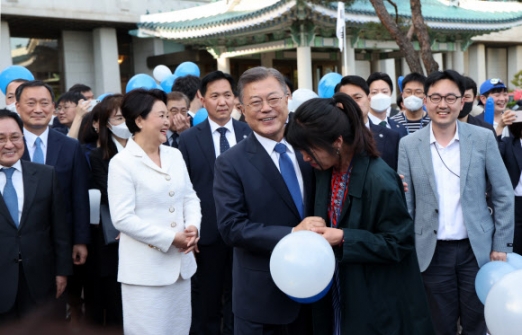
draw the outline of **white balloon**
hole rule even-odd
[[[296,89],[292,94],[292,98],[290,102],[289,100],[288,108],[289,110],[295,112],[300,105],[304,102],[311,99],[320,97],[315,92],[309,89]]]
[[[485,316],[486,324],[491,335],[520,335],[522,332],[522,289],[519,287],[522,282],[522,270],[517,270],[506,275],[492,287],[486,299],[485,308]]]
[[[275,284],[282,291],[290,296],[298,298],[306,298],[314,296],[320,293],[325,289],[332,279],[335,268],[335,257],[332,248],[323,236],[310,231],[300,231],[298,232],[289,234],[279,241],[272,253],[270,261],[270,271]]]
[[[158,65],[154,68],[153,73],[153,77],[154,77],[156,81],[161,82],[167,78],[168,76],[172,75],[172,72],[167,66],[163,65]]]

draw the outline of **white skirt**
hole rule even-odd
[[[191,322],[191,293],[190,279],[186,280],[180,277],[174,284],[167,286],[145,286],[121,284],[124,328],[124,335],[185,335],[189,334]]]

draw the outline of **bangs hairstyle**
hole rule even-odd
[[[333,144],[338,137],[342,136],[343,142],[350,146],[354,154],[360,154],[375,157],[379,156],[372,134],[366,127],[363,121],[362,113],[357,103],[349,96],[343,93],[337,93],[331,98],[316,98],[306,101],[295,111],[293,121],[288,124],[285,135],[286,139],[295,149],[304,151],[309,155],[320,165],[313,153],[312,149],[322,149],[335,156],[336,152]]]
[[[165,92],[159,89],[153,89],[147,90],[142,88],[138,88],[130,91],[125,95],[121,105],[122,114],[125,119],[125,122],[129,130],[133,135],[141,130],[134,121],[139,117],[146,119],[156,101],[161,101],[167,105],[167,96]]]
[[[124,97],[122,94],[113,94],[105,97],[95,108],[99,106],[99,135],[100,147],[103,152],[103,159],[110,160],[113,156],[117,154],[117,148],[113,144],[111,137],[112,133],[107,126],[111,117],[113,113],[117,112],[121,107],[122,102]]]

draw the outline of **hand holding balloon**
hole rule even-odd
[[[296,232],[304,230],[312,230],[312,228],[317,227],[323,227],[327,226],[323,218],[316,216],[309,216],[311,217],[307,217],[301,221],[298,225],[294,227],[292,231]]]
[[[343,241],[344,235],[344,231],[341,229],[326,227],[314,227],[310,230],[321,235],[326,239],[331,246],[335,246],[339,245]]]

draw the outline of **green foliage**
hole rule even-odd
[[[515,86],[519,88],[522,88],[522,70],[521,70],[515,74],[513,80],[511,80],[511,83]]]

